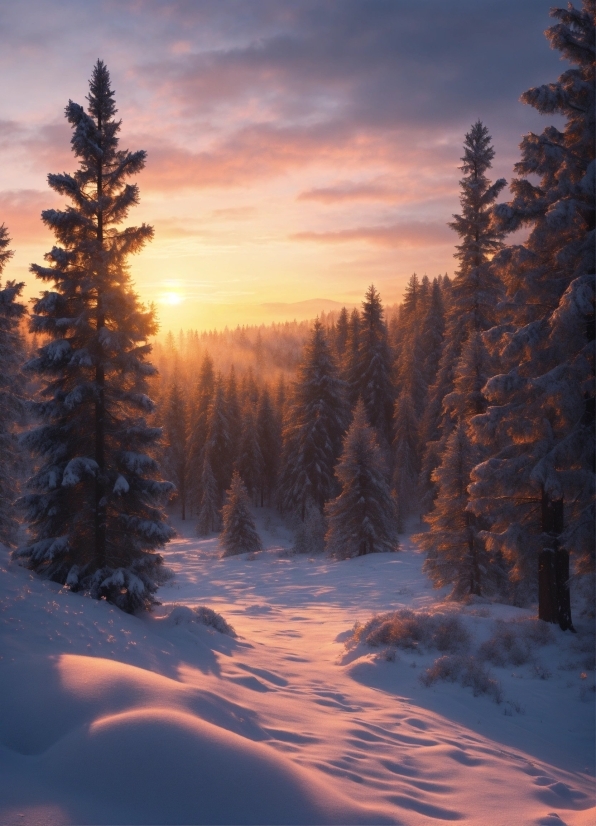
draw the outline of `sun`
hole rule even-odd
[[[181,304],[185,298],[181,294],[177,292],[169,291],[162,294],[159,299],[160,303],[166,304],[170,306],[173,306]]]

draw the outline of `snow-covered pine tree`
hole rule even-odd
[[[545,32],[552,45],[571,65],[555,82],[528,90],[521,98],[541,113],[562,115],[566,121],[563,130],[548,125],[540,135],[530,133],[521,141],[521,160],[515,167],[519,177],[511,183],[512,201],[496,208],[501,230],[512,231],[525,226],[531,229],[526,243],[507,248],[495,258],[506,287],[513,324],[493,329],[484,337],[500,361],[501,374],[492,378],[483,390],[491,406],[473,422],[478,442],[491,444],[492,457],[474,470],[471,508],[489,521],[488,548],[501,550],[511,564],[520,599],[539,595],[539,617],[550,622],[558,622],[563,629],[572,627],[568,583],[570,553],[578,571],[594,572],[594,276],[595,73],[595,1],[585,0],[581,8],[552,9],[551,14],[558,22]]]
[[[366,293],[362,306],[360,340],[358,355],[357,395],[362,398],[370,424],[377,429],[382,449],[388,449],[391,443],[394,396],[392,377],[392,355],[389,347],[387,330],[384,319],[384,312],[379,292],[371,284]]]
[[[200,482],[200,498],[198,505],[197,532],[199,536],[205,536],[214,531],[219,531],[221,527],[221,518],[220,514],[222,497],[212,468],[210,449],[205,449],[204,454],[202,472]]]
[[[20,320],[26,311],[24,305],[17,302],[25,283],[8,281],[3,289],[0,278],[0,543],[11,547],[15,542],[18,525],[14,515],[14,502],[19,491],[18,476],[18,455],[15,428],[22,418],[23,408],[23,380],[21,370],[24,352],[22,340],[19,331]],[[13,255],[13,251],[8,248],[10,241],[6,225],[0,224],[0,277],[6,264]]]
[[[397,524],[398,532],[403,533],[405,529],[405,520],[419,508],[418,491],[418,483],[420,459],[418,420],[410,393],[406,386],[401,392],[396,402],[394,428],[392,488],[396,504]]]
[[[345,305],[340,312],[335,327],[335,339],[334,341],[336,358],[338,365],[342,365],[344,361],[349,335],[349,316]]]
[[[189,468],[189,485],[192,492],[192,496],[196,501],[200,496],[201,477],[203,469],[204,451],[208,433],[208,419],[210,407],[213,399],[215,384],[215,376],[213,362],[210,356],[206,352],[201,365],[197,385],[189,415]]]
[[[146,341],[157,329],[153,310],[144,309],[131,287],[127,259],[153,237],[151,226],[120,229],[119,225],[139,199],[137,185],[125,182],[144,167],[145,151],[132,153],[118,148],[119,125],[107,67],[98,60],[91,77],[88,112],[71,100],[65,114],[73,129],[71,144],[80,168],[73,174],[48,175],[50,187],[73,202],[65,210],[44,210],[42,220],[55,233],[58,243],[46,256],[47,266],[32,265],[31,271],[43,281],[54,284],[35,304],[30,329],[49,338],[27,368],[46,382],[33,409],[43,424],[28,433],[25,442],[39,457],[39,469],[28,484],[30,493],[23,497],[32,540],[17,553],[28,567],[70,588],[88,591],[95,598],[104,597],[128,612],[151,605],[161,577],[163,559],[156,551],[174,535],[166,523],[161,501],[172,489],[171,483],[161,481],[155,454],[162,430],[148,427],[145,418],[155,407],[146,394],[147,378],[156,372],[147,360],[151,347]]]
[[[502,295],[502,285],[491,264],[491,257],[502,245],[503,232],[492,224],[492,204],[507,182],[502,179],[491,185],[485,174],[490,167],[494,154],[488,129],[478,120],[465,137],[460,199],[462,211],[450,225],[462,239],[455,255],[461,262],[452,287],[446,335],[436,383],[431,392],[430,411],[437,411],[442,398],[441,422],[433,425],[439,432],[438,444],[428,443],[422,476],[435,484],[435,510],[425,517],[431,529],[422,544],[432,550],[427,569],[436,582],[454,582],[454,596],[463,597],[467,593],[478,594],[491,585],[486,579],[492,570],[488,563],[476,561],[486,556],[476,516],[465,510],[470,479],[461,481],[460,474],[471,471],[473,466],[484,458],[483,448],[477,444],[473,451],[469,450],[469,419],[487,408],[481,389],[491,373],[491,365],[481,334],[496,322],[497,305]],[[455,533],[468,538],[455,539],[449,523],[450,506],[453,520],[459,519]],[[439,462],[436,472],[430,466],[431,458]],[[458,435],[450,440],[452,431]]]
[[[441,465],[434,471],[433,478],[439,491],[432,512],[424,518],[431,528],[428,532],[417,535],[414,540],[428,553],[423,568],[437,587],[453,585],[452,597],[459,599],[472,595],[480,595],[495,589],[503,575],[502,568],[487,553],[477,520],[467,509],[469,498],[467,490],[470,480],[470,474],[479,457],[479,449],[471,443],[467,433],[467,424],[462,420],[449,436]]]
[[[420,329],[420,336],[424,359],[422,370],[427,388],[431,387],[436,379],[445,331],[445,310],[441,286],[438,278],[434,278],[432,285],[428,306],[421,320]]]
[[[495,154],[487,128],[478,120],[465,136],[461,170],[465,173],[460,182],[461,190],[460,202],[462,210],[449,225],[461,237],[455,256],[459,261],[459,267],[451,286],[445,337],[436,380],[429,393],[423,438],[426,448],[423,464],[422,479],[430,479],[445,449],[447,439],[458,420],[456,412],[444,404],[446,396],[454,390],[456,366],[461,356],[463,346],[472,333],[482,332],[492,327],[497,322],[497,306],[502,296],[502,284],[491,263],[492,256],[502,247],[503,231],[495,227],[492,218],[494,203],[507,182],[502,178],[491,184],[486,175]],[[432,491],[427,498],[431,498],[437,491]]]
[[[341,376],[346,385],[348,401],[351,408],[355,406],[358,398],[359,386],[359,356],[361,329],[361,319],[358,311],[355,307],[349,317],[348,335],[344,355],[344,359],[340,366],[341,368]]]
[[[341,449],[341,441],[346,429],[348,417],[344,383],[339,377],[338,370],[332,357],[322,325],[318,319],[314,323],[310,339],[306,345],[294,389],[293,404],[287,416],[283,437],[282,468],[280,483],[280,505],[283,511],[296,514],[304,520],[306,504],[309,499],[322,511],[325,503],[335,493],[336,487],[333,470]]]
[[[230,424],[227,414],[226,398],[223,379],[220,373],[216,379],[213,398],[209,409],[207,438],[203,453],[203,461],[208,452],[211,469],[216,481],[217,492],[220,505],[231,480],[233,463],[232,444],[230,429]],[[202,486],[199,485],[199,507],[203,496]]]
[[[223,530],[220,537],[220,543],[224,550],[223,557],[249,552],[255,552],[262,549],[262,544],[250,511],[249,498],[246,488],[238,472],[234,471],[230,488],[227,492],[227,501],[223,508]]]
[[[358,399],[351,425],[344,439],[342,453],[336,469],[336,474],[341,486],[341,494],[327,504],[325,511],[329,526],[326,536],[327,547],[330,553],[337,558],[343,559],[370,553],[395,551],[398,547],[394,504],[386,479],[387,473],[375,430],[368,424],[364,402]]]
[[[230,444],[230,468],[237,461],[242,427],[242,417],[238,391],[238,387],[234,365],[232,364],[225,387],[224,399],[225,401],[225,413],[228,424],[228,436]],[[231,478],[231,473],[224,490],[226,490]]]
[[[253,407],[247,399],[242,416],[242,429],[239,444],[238,457],[236,467],[247,489],[248,494],[253,504],[257,504],[262,487],[262,482],[264,471],[264,462],[259,443]]]
[[[189,439],[188,428],[188,415],[186,399],[181,389],[179,377],[175,372],[171,387],[167,398],[164,419],[164,427],[166,439],[166,445],[164,453],[164,468],[176,486],[181,509],[181,517],[185,521],[190,467],[189,463],[188,444]]]
[[[273,500],[278,475],[279,461],[281,450],[281,422],[273,407],[268,387],[265,385],[260,395],[256,424],[258,444],[263,462],[260,491],[260,503],[262,507]]]

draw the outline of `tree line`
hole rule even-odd
[[[119,150],[113,96],[106,67],[98,61],[92,77],[88,113],[72,101],[65,112],[73,128],[72,146],[80,167],[74,175],[49,175],[49,185],[73,203],[64,210],[46,210],[41,217],[56,235],[57,244],[33,272],[51,285],[34,305],[29,328],[45,340],[24,368],[41,386],[26,408],[41,422],[20,440],[38,458],[22,498],[31,539],[15,552],[25,564],[51,578],[133,610],[151,604],[162,573],[159,550],[171,535],[161,504],[174,488],[160,477],[159,456],[176,488],[183,515],[190,509],[202,534],[223,528],[226,535],[243,535],[231,502],[275,505],[295,522],[297,546],[305,550],[326,547],[338,557],[394,549],[408,519],[421,514],[429,527],[417,537],[426,554],[425,569],[437,586],[451,585],[454,598],[495,595],[522,604],[538,597],[540,618],[572,628],[569,594],[570,554],[576,576],[594,572],[594,1],[584,0],[582,8],[555,9],[547,38],[571,65],[555,82],[529,90],[521,99],[544,115],[559,114],[565,124],[524,136],[507,203],[498,203],[506,180],[489,180],[494,153],[488,128],[478,120],[464,137],[459,214],[453,216],[458,267],[452,279],[410,277],[400,310],[387,321],[379,292],[371,285],[359,310],[343,309],[335,320],[314,322],[294,364],[287,358],[275,384],[266,383],[267,371],[219,372],[205,347],[195,383],[182,379],[183,367],[174,365],[156,410],[147,393],[154,369],[148,361],[155,320],[131,289],[125,260],[152,237],[151,227],[119,229],[139,191],[125,179],[140,172],[146,155]],[[0,352],[7,368],[0,401],[5,452],[0,489],[1,538],[8,543],[15,528],[11,505],[17,458],[13,435],[23,414],[18,322],[25,311],[18,299],[22,286],[9,281],[0,294]],[[0,236],[0,266],[8,262],[8,234],[3,226]],[[507,244],[509,233],[525,228],[525,241]]]

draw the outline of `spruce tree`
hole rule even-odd
[[[437,486],[438,493],[433,510],[424,520],[430,525],[430,530],[415,537],[420,546],[428,553],[423,567],[436,587],[453,586],[452,597],[459,599],[472,595],[479,596],[492,591],[500,584],[502,569],[487,553],[477,520],[468,509],[470,474],[480,455],[478,447],[472,445],[467,433],[467,424],[461,421],[449,436],[441,465],[434,471],[433,480]]]
[[[164,520],[161,501],[173,486],[160,480],[155,455],[162,431],[148,427],[145,418],[155,407],[146,394],[148,377],[156,372],[147,359],[152,348],[146,341],[158,330],[153,311],[144,308],[132,289],[126,260],[153,237],[152,227],[118,227],[139,199],[138,187],[126,181],[144,168],[146,153],[118,149],[120,121],[115,118],[116,110],[107,67],[98,60],[91,77],[88,112],[70,100],[65,114],[73,129],[71,145],[80,166],[74,174],[48,175],[50,188],[73,202],[63,210],[49,209],[42,213],[43,222],[56,234],[57,244],[46,256],[47,266],[32,265],[31,272],[52,285],[35,304],[30,329],[49,338],[27,366],[44,384],[34,410],[42,424],[27,434],[26,443],[38,456],[39,468],[28,484],[30,492],[24,498],[32,540],[17,553],[30,568],[74,590],[88,590],[94,598],[103,597],[128,611],[151,606],[160,580],[163,558],[155,552],[174,535]]]
[[[19,323],[25,312],[25,307],[17,301],[25,284],[9,280],[3,289],[0,281],[0,484],[0,543],[11,547],[15,542],[18,523],[14,515],[14,501],[19,490],[18,477],[19,460],[16,439],[16,428],[23,416],[23,379],[21,369],[24,352],[23,344],[19,331]],[[10,240],[6,226],[3,223],[0,227],[0,277],[13,252],[8,247]]]
[[[491,522],[487,537],[489,548],[501,551],[510,562],[519,600],[539,595],[539,616],[564,628],[572,628],[569,593],[569,553],[580,573],[594,571],[594,245],[595,83],[594,74],[595,0],[585,0],[581,8],[552,9],[551,14],[558,22],[545,32],[551,44],[571,65],[555,82],[528,90],[521,98],[544,115],[557,114],[566,120],[562,130],[548,125],[540,135],[526,134],[521,144],[521,159],[515,168],[518,176],[511,184],[513,199],[495,210],[502,230],[531,229],[526,243],[507,248],[494,259],[506,286],[511,324],[493,329],[484,337],[500,362],[499,371],[483,389],[491,407],[474,421],[476,439],[490,446],[492,457],[475,469],[470,508]]]
[[[364,404],[370,424],[377,429],[382,446],[385,450],[391,443],[391,439],[394,396],[392,380],[392,355],[389,347],[387,330],[384,319],[384,312],[380,295],[372,284],[367,291],[362,307],[360,339],[358,354],[358,374],[356,378],[358,394]]]
[[[304,520],[307,502],[310,498],[322,513],[325,502],[335,493],[336,485],[333,470],[341,449],[341,441],[347,425],[347,407],[345,399],[345,386],[339,377],[338,370],[330,351],[322,325],[318,318],[313,327],[310,340],[306,346],[294,390],[293,404],[287,416],[283,437],[282,470],[280,485],[280,503],[283,511],[294,513]]]
[[[260,491],[260,502],[261,506],[272,501],[277,482],[281,448],[281,423],[273,407],[267,385],[261,392],[257,414],[256,424],[258,444],[263,463],[262,469]]]
[[[259,443],[254,411],[249,401],[246,402],[242,418],[242,430],[239,445],[238,457],[236,467],[247,489],[250,498],[256,505],[261,492],[264,469],[264,462]]]
[[[164,466],[176,487],[180,504],[182,520],[186,520],[186,507],[188,492],[190,469],[188,447],[189,438],[188,431],[188,414],[186,400],[182,392],[179,378],[175,372],[166,406],[164,420],[164,426],[166,441]]]
[[[223,557],[249,552],[256,552],[263,548],[253,519],[250,510],[248,494],[245,486],[238,472],[234,471],[230,488],[227,492],[227,501],[223,508],[223,528],[220,538],[220,543],[224,549]]]
[[[349,316],[345,305],[340,311],[337,322],[335,326],[335,350],[337,362],[340,366],[344,362],[349,336]]]
[[[343,559],[371,553],[394,551],[398,548],[394,505],[386,478],[383,455],[380,449],[375,431],[368,423],[364,403],[358,399],[351,425],[344,439],[342,453],[336,469],[336,474],[341,486],[341,494],[326,505],[325,512],[329,525],[326,537],[327,548],[334,557]]]
[[[359,392],[359,377],[360,373],[359,356],[361,333],[361,319],[358,311],[355,307],[350,315],[347,340],[344,355],[344,359],[341,365],[341,376],[346,384],[347,390],[347,396],[350,407],[354,407],[357,401]]]
[[[189,477],[189,484],[194,498],[200,497],[200,488],[204,457],[204,452],[208,434],[208,419],[210,407],[213,399],[215,384],[215,373],[212,359],[207,352],[203,358],[193,402],[189,415]]]
[[[233,464],[232,442],[230,422],[227,413],[226,398],[222,376],[217,375],[213,398],[209,409],[207,438],[203,453],[203,461],[208,453],[211,469],[216,481],[216,485],[219,502],[223,501],[223,496],[231,481]],[[201,501],[203,493],[201,485],[198,492]]]
[[[212,467],[210,451],[207,449],[204,453],[203,466],[200,481],[200,498],[198,505],[197,532],[199,536],[205,536],[214,531],[219,531],[221,528],[221,518],[220,514],[221,504],[221,496]]]
[[[472,594],[480,594],[485,586],[483,580],[490,568],[474,563],[472,574],[468,575],[468,562],[465,554],[458,560],[449,540],[442,541],[446,529],[441,515],[448,512],[451,498],[454,516],[463,509],[462,496],[467,502],[470,477],[464,484],[453,472],[454,452],[457,446],[468,457],[469,419],[487,409],[482,389],[492,371],[489,357],[481,334],[495,324],[498,303],[502,295],[502,286],[490,259],[502,245],[503,231],[494,226],[492,218],[493,203],[506,183],[502,178],[492,185],[486,175],[494,156],[490,135],[480,120],[473,125],[464,142],[460,201],[462,210],[450,225],[461,238],[456,254],[460,264],[452,286],[446,334],[436,382],[430,393],[426,438],[426,450],[421,477],[430,481],[436,494],[435,509],[425,519],[430,526],[429,538],[423,544],[428,548],[436,532],[437,540],[432,554],[445,556],[437,565],[446,569],[451,566],[456,595],[463,596],[467,587]],[[467,510],[464,519],[467,532],[474,537],[467,546],[474,559],[484,553],[478,520]],[[473,466],[462,460],[458,470],[470,472]],[[475,463],[485,456],[478,445],[474,452]],[[440,411],[440,416],[433,423],[431,416]],[[451,434],[456,431],[458,436],[450,441]],[[436,441],[429,437],[437,433]]]
[[[397,528],[400,533],[404,533],[406,518],[416,512],[419,505],[418,494],[418,482],[420,459],[418,420],[412,398],[407,388],[400,393],[395,406],[395,433],[393,445],[393,463],[392,488],[396,502]]]

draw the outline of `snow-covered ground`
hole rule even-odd
[[[497,633],[523,634],[532,612],[496,605],[446,606],[421,572],[421,556],[408,540],[399,554],[374,555],[341,562],[289,554],[290,537],[272,511],[257,512],[264,552],[221,560],[216,539],[196,540],[193,523],[174,521],[179,535],[165,553],[176,578],[160,590],[161,607],[151,616],[136,618],[33,577],[0,555],[0,824],[133,823],[443,823],[580,826],[596,823],[594,792],[594,672],[588,668],[593,642],[591,623],[579,621],[577,638],[553,628],[551,639],[531,640],[529,657],[518,665],[484,663],[499,686],[498,694],[478,694],[457,682],[435,682],[427,688],[420,678],[442,652],[349,643],[354,624],[402,607],[433,613],[455,611],[470,637],[466,658]],[[192,620],[194,613],[174,605],[212,607],[236,628],[237,639]]]

